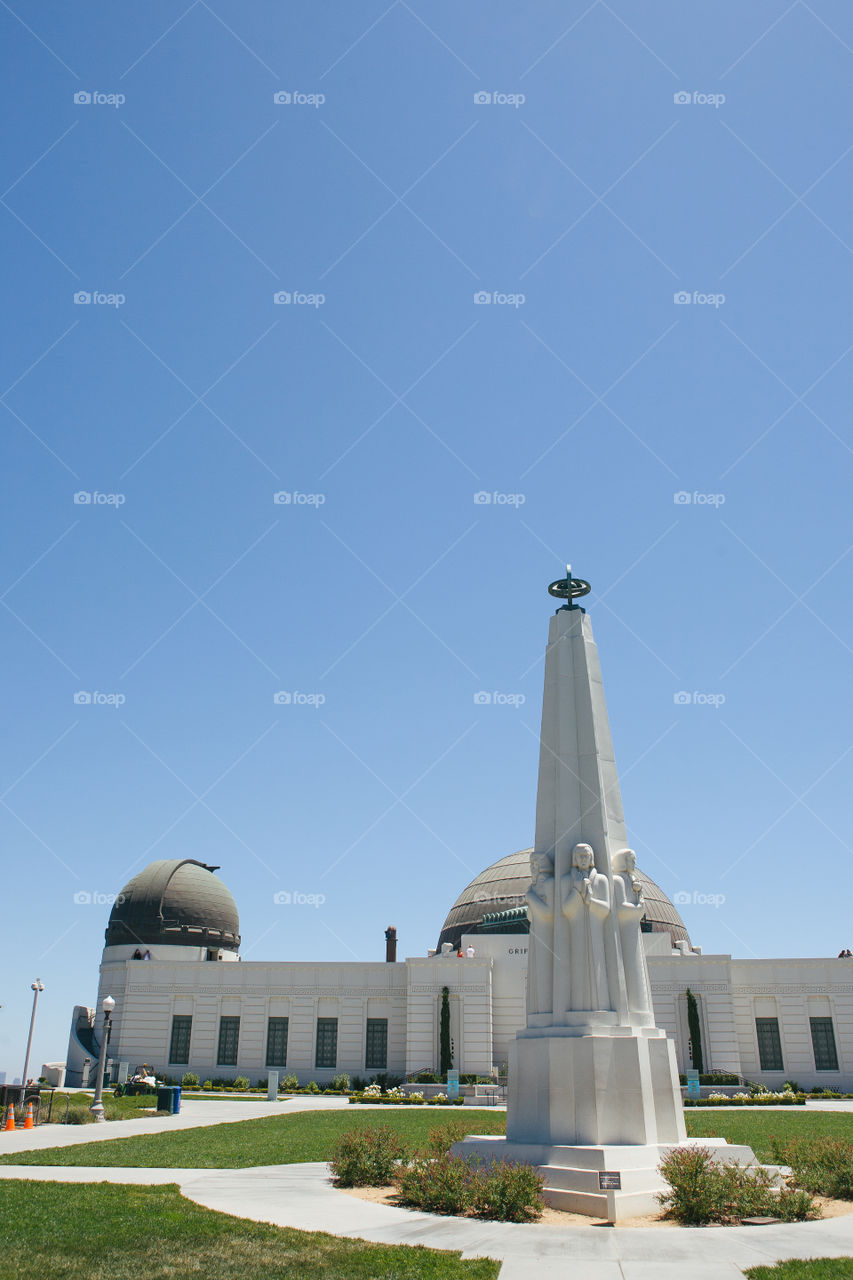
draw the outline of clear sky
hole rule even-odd
[[[402,955],[424,954],[460,889],[490,862],[532,842],[548,583],[571,564],[594,588],[587,602],[599,644],[629,832],[642,868],[678,901],[695,942],[740,956],[832,955],[853,942],[850,905],[851,427],[853,248],[853,8],[843,0],[630,0],[265,3],[11,3],[2,5],[4,304],[2,310],[4,723],[0,820],[5,855],[0,1070],[21,1073],[33,978],[44,980],[32,1065],[64,1058],[72,1005],[93,1002],[109,897],[151,859],[190,857],[218,865],[240,908],[245,959],[382,959],[385,926],[397,925]],[[325,901],[275,905],[281,891]]]

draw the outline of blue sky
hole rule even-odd
[[[642,867],[671,894],[689,895],[682,914],[704,950],[763,956],[834,954],[853,940],[845,891],[850,852],[851,457],[853,11],[839,0],[672,3],[289,3],[16,4],[0,9],[6,67],[0,90],[7,129],[1,212],[6,252],[2,350],[5,715],[0,823],[7,858],[0,1069],[21,1072],[32,979],[45,981],[32,1063],[64,1057],[71,1006],[93,1001],[109,896],[153,857],[192,857],[218,865],[240,908],[246,959],[381,959],[385,925],[397,924],[403,954],[424,954],[461,888],[494,859],[532,842],[543,652],[551,604],[544,589],[567,561],[594,586],[588,604],[600,649],[629,830]],[[322,907],[274,905],[279,890],[325,896]]]

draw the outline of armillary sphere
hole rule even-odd
[[[551,583],[548,587],[548,592],[551,596],[567,600],[572,600],[589,594],[591,590],[590,584],[585,580],[572,577],[571,572],[571,566],[567,565],[567,573],[565,578]]]

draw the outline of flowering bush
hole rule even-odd
[[[404,1155],[405,1149],[399,1138],[390,1127],[384,1125],[371,1129],[358,1129],[342,1135],[335,1147],[330,1164],[336,1185],[348,1187],[357,1186],[385,1186],[391,1184],[396,1168],[396,1162]]]
[[[747,1167],[737,1164],[715,1164],[710,1150],[701,1146],[672,1149],[658,1167],[669,1185],[669,1190],[658,1197],[665,1214],[684,1225],[699,1225],[711,1222],[732,1223],[749,1216],[775,1216],[789,1222],[820,1217],[820,1211],[806,1191],[785,1186],[776,1188],[768,1171],[761,1166]]]
[[[791,1166],[794,1184],[807,1192],[845,1200],[853,1200],[853,1142],[829,1137],[796,1139],[784,1144],[771,1137],[771,1149],[775,1162]]]
[[[542,1192],[543,1180],[537,1169],[529,1165],[496,1163],[483,1169],[470,1161],[444,1153],[431,1158],[427,1156],[418,1157],[399,1171],[396,1180],[401,1203],[430,1212],[463,1216],[472,1212],[480,1217],[500,1221],[526,1222],[539,1219],[543,1207]]]

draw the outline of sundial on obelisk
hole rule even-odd
[[[554,581],[548,587],[549,594],[554,597],[566,600],[566,604],[560,607],[566,609],[574,608],[572,601],[588,594],[591,590],[590,584],[585,580],[572,577],[571,566],[567,563],[566,570],[566,575],[564,579]]]

